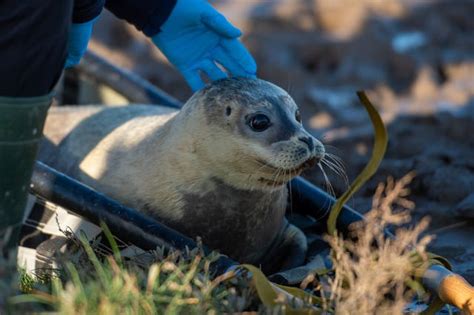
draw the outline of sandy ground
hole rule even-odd
[[[390,141],[386,157],[377,175],[350,203],[357,209],[364,212],[369,209],[376,184],[390,176],[399,178],[410,171],[415,171],[417,175],[411,186],[412,198],[416,203],[414,218],[429,215],[433,220],[429,231],[438,235],[430,250],[450,258],[457,270],[474,284],[474,35],[474,2],[457,0],[451,1],[312,0],[306,1],[285,0],[277,1],[224,0],[213,2],[230,20],[244,31],[243,40],[257,60],[259,77],[273,82],[287,89],[301,107],[307,128],[326,143],[330,151],[343,158],[351,181],[367,162],[372,142],[372,132],[368,118],[355,96],[355,90],[364,89],[381,112],[389,130]],[[181,100],[186,100],[191,93],[179,75],[151,43],[131,26],[104,12],[95,29],[91,49],[114,61],[118,65],[135,71]],[[319,185],[323,184],[321,173],[315,170],[304,175]],[[345,188],[344,182],[331,175],[336,193],[341,193]]]

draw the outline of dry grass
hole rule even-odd
[[[402,227],[411,221],[409,211],[415,206],[412,202],[406,199],[409,193],[407,186],[413,177],[411,173],[396,182],[391,178],[384,184],[379,184],[374,197],[372,209],[366,216],[368,221],[362,223],[358,223],[351,227],[351,240],[346,240],[340,237],[326,237],[332,248],[335,276],[326,280],[327,285],[321,287],[326,297],[325,308],[331,306],[337,314],[354,314],[354,309],[359,314],[402,314],[405,307],[412,299],[416,293],[413,287],[414,268],[412,262],[414,251],[422,257],[426,257],[426,247],[432,237],[420,235],[428,227],[428,220],[424,219],[414,226]],[[384,231],[390,226],[397,226],[395,239],[390,239],[384,236]]]
[[[50,275],[47,286],[28,281],[32,278],[24,274],[21,281],[30,285],[21,287],[27,294],[18,295],[10,299],[14,310],[40,311],[51,310],[63,314],[209,314],[241,312],[252,300],[250,291],[243,279],[234,279],[227,281],[226,277],[213,278],[209,265],[218,257],[215,253],[204,257],[201,249],[196,249],[185,253],[175,252],[166,254],[159,249],[146,259],[124,261],[118,254],[103,256],[103,250],[98,251],[82,237],[73,255],[68,256],[73,260],[62,259],[61,271]],[[153,262],[147,263],[151,257]]]

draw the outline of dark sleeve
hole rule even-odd
[[[93,19],[99,15],[103,9],[105,0],[75,0],[74,3],[73,13],[72,20],[73,23],[84,23],[89,21]]]
[[[62,73],[67,53],[67,43],[73,7],[73,0],[40,0],[36,1],[8,0],[0,0],[0,96],[19,97],[31,97],[44,95],[50,93]],[[0,176],[0,182],[4,179]],[[0,150],[0,155],[4,153]]]
[[[127,21],[135,26],[139,30],[149,37],[153,36],[159,32],[162,25],[167,19],[174,7],[177,0],[105,0],[105,7],[119,18]]]

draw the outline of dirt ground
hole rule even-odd
[[[389,130],[390,140],[387,154],[376,176],[351,200],[351,205],[360,211],[367,211],[371,205],[371,197],[377,184],[388,176],[399,178],[410,171],[416,171],[416,179],[411,183],[412,198],[416,203],[414,218],[430,215],[432,222],[429,232],[438,235],[430,250],[450,259],[458,271],[474,284],[474,35],[474,1],[440,1],[316,0],[302,1],[289,0],[259,1],[249,0],[231,1],[214,1],[221,12],[244,32],[243,40],[257,60],[259,77],[273,82],[288,90],[300,106],[307,128],[326,143],[329,151],[341,157],[345,163],[349,179],[353,180],[367,162],[372,143],[372,130],[366,114],[356,98],[354,91],[364,89],[382,114]],[[180,76],[151,43],[131,26],[105,12],[95,27],[91,49],[123,67],[131,69],[181,100],[186,100],[191,93]],[[316,169],[304,175],[317,184],[323,186],[323,178],[320,171]],[[344,181],[330,175],[337,195],[345,189]]]

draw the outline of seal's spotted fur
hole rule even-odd
[[[54,109],[47,122],[45,130],[46,136],[53,135],[58,146],[55,151],[43,151],[41,157],[48,162],[48,156],[60,156],[61,160],[49,159],[53,166],[118,200],[128,206],[141,210],[191,237],[201,236],[205,244],[243,262],[258,263],[284,245],[287,250],[295,250],[303,259],[306,246],[304,235],[287,223],[284,216],[286,210],[288,192],[285,184],[307,166],[309,160],[320,159],[324,153],[323,145],[307,133],[295,117],[297,106],[286,92],[273,84],[261,80],[243,79],[225,79],[216,82],[193,95],[179,113],[156,106],[137,105],[105,109],[100,107],[90,108]],[[248,116],[263,112],[273,123],[265,132],[254,132],[248,125]],[[90,112],[77,120],[74,128],[62,137],[58,135],[58,127],[82,111]]]

